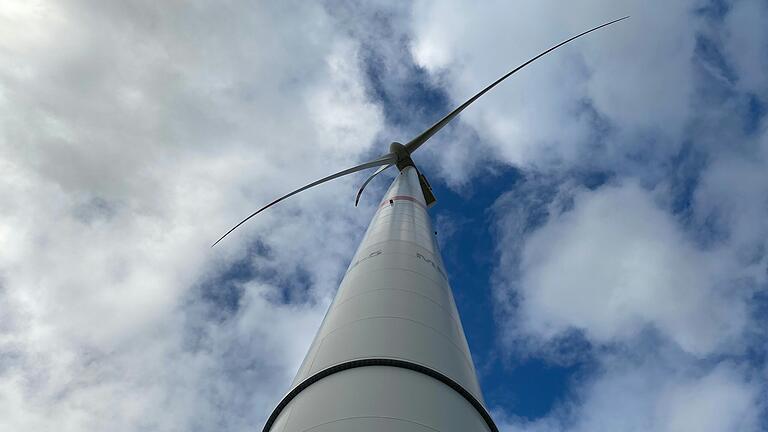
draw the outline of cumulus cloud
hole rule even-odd
[[[551,45],[594,25],[629,14],[631,19],[583,39],[532,65],[463,115],[462,120],[478,133],[495,158],[517,165],[549,169],[614,162],[636,151],[635,146],[641,141],[647,151],[662,158],[674,152],[690,111],[692,87],[691,76],[697,21],[691,13],[699,2],[689,1],[654,5],[644,2],[624,1],[614,2],[594,1],[580,2],[578,8],[563,8],[561,3],[552,1],[525,3],[492,2],[488,3],[421,1],[415,7],[413,25],[413,54],[418,63],[441,78],[454,100],[461,101],[477,91],[482,86]],[[588,150],[592,158],[588,160],[582,156]]]
[[[768,38],[768,31],[763,24],[768,17],[768,6],[764,2],[754,1],[733,1],[731,5],[731,9],[725,17],[724,47],[727,54],[733,63],[738,75],[739,84],[743,89],[764,95],[768,92],[768,86],[764,74],[759,72],[768,69],[768,48],[765,43]]]
[[[292,379],[372,209],[351,212],[352,183],[348,178],[299,196],[249,224],[212,252],[207,246],[233,222],[276,195],[375,153],[373,142],[395,139],[434,117],[408,96],[419,91],[449,106],[551,44],[595,24],[630,13],[633,19],[584,39],[539,62],[477,103],[418,156],[435,171],[430,181],[466,187],[487,161],[521,170],[524,184],[500,199],[494,207],[499,258],[495,284],[502,349],[559,362],[551,347],[573,338],[598,364],[597,372],[574,381],[572,391],[543,419],[499,421],[509,430],[756,430],[765,384],[745,351],[761,353],[764,338],[754,300],[766,285],[766,136],[762,108],[766,102],[764,4],[754,1],[726,2],[720,10],[701,0],[668,3],[586,1],[571,9],[551,0],[521,4],[423,1],[411,7],[378,3],[365,7],[332,1],[323,6],[298,2],[158,4],[154,2],[5,2],[0,8],[0,309],[0,428],[15,430],[237,430],[257,428]],[[584,172],[603,175],[609,183],[583,188]]]
[[[567,394],[562,395],[551,412],[536,421],[499,415],[506,430],[563,431],[610,430],[666,430],[762,431],[761,414],[765,412],[764,365],[759,359],[765,339],[763,307],[758,297],[766,290],[765,240],[764,133],[759,134],[737,150],[719,150],[720,159],[711,162],[703,172],[691,200],[693,217],[671,211],[668,187],[649,189],[632,180],[613,181],[593,189],[535,176],[497,201],[500,262],[497,269],[496,292],[505,345],[519,356],[533,356],[567,364],[586,359],[598,363],[591,372],[574,379]]]
[[[759,431],[759,413],[764,407],[760,397],[759,385],[752,379],[745,378],[740,367],[727,363],[720,364],[708,371],[700,370],[683,359],[655,359],[639,363],[631,361],[610,365],[597,376],[582,383],[574,399],[557,407],[551,416],[534,421],[502,416],[501,429],[507,431],[530,431],[543,432],[566,431],[668,431],[698,430],[707,431]]]
[[[600,344],[636,337],[646,326],[652,326],[673,340],[683,349],[696,355],[705,355],[738,337],[744,326],[744,297],[729,291],[731,279],[738,278],[725,253],[700,251],[681,233],[674,220],[653,202],[652,195],[632,182],[619,186],[608,186],[593,192],[578,191],[573,198],[573,209],[556,215],[527,239],[521,257],[520,306],[522,319],[527,331],[547,339],[574,329],[583,330],[589,339]]]
[[[298,199],[244,229],[213,251],[207,247],[229,226],[258,205],[291,188],[358,161],[382,126],[380,110],[366,96],[355,41],[336,28],[321,5],[281,2],[171,5],[167,3],[74,2],[5,2],[0,9],[0,229],[0,429],[9,430],[238,430],[258,427],[288,385],[320,321],[367,217],[365,211],[351,212],[352,185],[347,179]]]
[[[731,248],[754,279],[764,283],[767,277],[768,257],[765,252],[767,246],[768,222],[765,217],[768,204],[768,130],[764,130],[755,138],[746,140],[743,148],[721,152],[702,175],[699,186],[694,195],[696,222],[701,226],[714,225],[724,238],[723,242]]]
[[[571,363],[587,358],[600,364],[597,372],[572,383],[555,410],[536,422],[510,420],[509,430],[759,430],[755,413],[766,409],[756,401],[766,388],[754,378],[763,367],[764,311],[761,301],[766,289],[766,167],[764,106],[768,97],[762,73],[767,56],[765,31],[757,22],[767,11],[759,1],[710,2],[696,1],[660,5],[644,2],[583,2],[573,9],[551,2],[476,5],[423,1],[414,8],[412,55],[458,102],[521,60],[591,24],[627,14],[633,17],[620,25],[584,39],[522,73],[463,116],[462,123],[478,134],[484,157],[516,166],[523,179],[495,203],[499,259],[494,281],[499,325],[511,360],[533,356],[549,361]],[[733,403],[722,418],[709,418],[709,407],[726,403],[717,398],[725,393]],[[718,361],[724,356],[739,358],[738,365]],[[464,171],[469,178],[479,173]]]

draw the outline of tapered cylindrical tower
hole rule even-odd
[[[428,214],[418,172],[412,165],[403,168],[385,195],[349,267],[330,308],[289,391],[272,413],[264,427],[264,432],[394,431],[415,432],[454,431],[461,432],[497,430],[484,404],[472,360]]]

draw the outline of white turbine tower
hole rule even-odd
[[[542,56],[583,35],[627,18],[625,17],[593,28],[550,48],[501,77],[405,145],[396,142],[391,144],[389,153],[379,158],[321,179],[287,194],[253,213],[222,236],[213,246],[250,218],[276,203],[318,184],[368,168],[381,167],[366,180],[358,192],[356,203],[366,185],[378,174],[394,164],[401,171],[381,201],[291,388],[274,409],[263,428],[263,432],[396,431],[418,432],[451,431],[498,431],[484,403],[472,360],[427,210],[436,201],[429,184],[413,163],[411,154],[470,104],[509,76]]]

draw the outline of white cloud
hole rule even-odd
[[[545,339],[552,339],[574,329],[584,331],[588,339],[600,343],[608,343],[632,340],[648,327],[654,328],[677,343],[684,350],[696,355],[706,355],[734,341],[741,333],[745,324],[743,293],[734,290],[729,282],[737,277],[728,254],[718,251],[705,252],[698,250],[666,212],[655,204],[652,195],[634,183],[628,182],[620,186],[607,186],[592,192],[582,191],[575,194],[572,210],[552,215],[547,223],[530,236],[523,247],[520,266],[519,311],[524,331]]]
[[[694,430],[703,431],[756,430],[758,406],[758,390],[754,384],[743,381],[736,372],[725,366],[721,366],[698,380],[687,380],[680,383],[662,385],[662,396],[657,399],[655,407],[662,424],[659,430],[665,431]]]
[[[768,59],[765,30],[759,23],[768,10],[762,2],[745,0],[717,4],[697,0],[681,2],[587,1],[568,8],[557,2],[507,3],[436,2],[424,0],[414,7],[412,55],[458,103],[517,63],[580,30],[615,17],[631,15],[630,20],[590,35],[530,66],[462,114],[461,122],[479,134],[480,143],[460,139],[450,144],[520,168],[524,179],[496,203],[499,261],[496,273],[497,317],[507,351],[567,363],[575,357],[597,359],[603,369],[601,375],[572,383],[570,389],[579,394],[534,423],[509,420],[508,430],[756,430],[757,394],[766,390],[764,384],[746,379],[758,365],[744,355],[745,346],[762,352],[764,317],[755,316],[754,294],[766,287],[767,200],[765,139],[748,131],[767,101],[763,66]],[[612,183],[592,191],[577,188],[584,171],[605,173]],[[446,151],[436,157],[445,166],[461,165],[461,153]],[[576,333],[590,352],[575,354],[564,348]],[[711,363],[725,354],[739,358],[747,367]],[[662,351],[674,352],[676,357],[653,360]],[[475,173],[472,169],[458,171],[468,182]],[[542,212],[549,212],[541,227],[536,223]]]
[[[764,2],[740,0],[731,2],[729,10],[725,18],[725,40],[724,46],[726,54],[733,62],[740,84],[745,90],[764,95],[768,92],[768,84],[762,71],[768,69],[768,30],[764,24],[768,18],[768,7]]]
[[[620,368],[609,371],[587,386],[584,403],[579,408],[577,426],[572,430],[585,431],[607,431],[611,430],[642,431],[652,430],[666,432],[690,430],[711,431],[757,431],[756,424],[759,403],[757,385],[744,380],[738,370],[728,365],[720,365],[703,374],[683,369],[679,363],[672,370],[656,365],[634,365],[634,369]]]
[[[342,180],[297,197],[252,222],[211,252],[207,246],[232,223],[273,196],[359,161],[383,126],[381,111],[367,97],[356,38],[381,49],[390,69],[382,71],[382,87],[392,90],[413,67],[399,43],[376,44],[376,39],[395,37],[412,43],[410,53],[457,102],[532,54],[592,24],[629,13],[633,19],[590,36],[534,65],[462,114],[461,122],[472,127],[446,130],[427,151],[452,186],[467,182],[483,157],[530,168],[610,167],[620,179],[630,172],[656,180],[698,107],[692,105],[694,40],[701,22],[690,13],[701,1],[657,4],[589,1],[565,10],[560,3],[417,3],[412,13],[398,6],[392,13],[401,28],[345,29],[321,7],[301,2],[189,4],[4,2],[0,10],[0,275],[0,430],[235,430],[257,427],[286,387],[311,338],[369,213],[351,209],[352,181]],[[711,157],[691,204],[693,229],[717,219],[728,233],[726,241],[703,250],[650,192],[631,182],[575,193],[573,209],[560,214],[555,201],[549,222],[531,236],[517,224],[500,223],[502,263],[522,264],[523,275],[510,271],[503,280],[520,282],[518,292],[501,285],[498,294],[522,294],[521,301],[499,315],[504,326],[547,343],[576,327],[595,343],[632,348],[646,329],[655,329],[680,357],[648,367],[653,350],[626,354],[642,363],[636,369],[619,367],[627,357],[600,358],[604,371],[600,376],[577,383],[580,397],[534,425],[511,421],[509,428],[597,430],[607,424],[623,430],[676,430],[702,422],[713,430],[750,429],[758,387],[741,368],[727,364],[703,367],[693,359],[737,352],[750,318],[743,302],[752,282],[732,285],[734,278],[765,284],[765,150],[737,151],[722,159],[716,133],[706,150]],[[740,78],[739,89],[764,93],[759,71],[762,33],[755,27],[766,8],[744,0],[728,12],[723,50]],[[248,246],[261,250],[245,259],[243,267],[259,270],[254,280],[217,284],[217,277],[245,256]],[[201,292],[218,288],[230,296],[243,289],[238,311],[213,310]],[[530,208],[517,208],[514,217],[531,217]]]
[[[594,25],[629,14],[631,19],[588,36],[531,65],[462,114],[462,121],[471,126],[491,146],[496,159],[524,167],[563,168],[584,164],[616,163],[641,140],[647,152],[663,157],[674,153],[690,112],[692,61],[697,23],[692,13],[697,1],[654,4],[630,1],[608,2],[596,1],[579,2],[579,7],[563,8],[561,3],[551,1],[522,4],[503,2],[419,2],[415,8],[413,23],[413,55],[418,63],[444,81],[453,100],[462,101],[505,72],[555,43]],[[590,150],[595,140],[607,127],[614,131],[599,154]]]
[[[763,186],[724,195],[732,184],[757,175],[744,160],[738,170],[724,169],[729,175],[720,178],[721,166],[715,163],[702,180],[700,201],[712,204],[723,196],[722,209],[734,208],[725,226],[735,229],[733,235],[705,250],[693,236],[696,223],[686,229],[660,203],[666,201],[665,193],[643,189],[634,181],[606,185],[592,191],[563,185],[553,199],[517,189],[497,202],[501,254],[495,290],[501,303],[498,316],[505,333],[507,349],[553,361],[570,362],[575,356],[597,362],[596,372],[575,377],[568,393],[561,395],[554,409],[537,421],[501,417],[505,430],[563,431],[654,430],[759,431],[759,413],[766,409],[759,396],[766,390],[757,363],[744,353],[745,347],[759,345],[764,335],[749,307],[754,289],[764,285],[764,262],[745,259],[744,246],[763,242],[758,238],[747,238],[740,234],[760,232],[762,226],[740,227],[758,211]],[[520,208],[534,209],[543,204],[548,212],[547,220],[530,234],[523,229],[530,221],[521,218]],[[572,353],[561,344],[573,336],[576,329],[593,347],[589,353]],[[724,356],[739,359],[739,363],[721,360]],[[533,190],[546,190],[540,183]]]
[[[302,196],[240,230],[213,251],[208,246],[229,226],[278,194],[357,162],[381,128],[381,114],[365,93],[354,41],[336,27],[321,6],[299,2],[198,4],[39,2],[4,2],[0,12],[0,232],[0,430],[236,430],[258,427],[287,387],[314,333],[370,212],[352,208],[353,183],[346,179]],[[238,310],[213,314],[203,292],[219,290],[232,297],[243,291]],[[220,281],[220,275],[244,258],[242,269],[257,269],[250,282]],[[246,252],[257,238],[263,253]],[[293,301],[282,305],[283,294]]]
[[[768,209],[768,135],[768,129],[764,129],[756,138],[742,140],[742,146],[731,149],[723,149],[703,173],[694,196],[696,222],[702,225],[713,222],[723,233],[725,237],[724,241],[738,258],[750,276],[762,284],[766,283],[768,263],[768,256],[765,252],[768,245],[768,220],[766,216]]]
[[[529,431],[544,432],[567,431],[575,432],[628,431],[650,431],[669,432],[697,430],[710,432],[741,431],[759,431],[758,414],[764,407],[760,397],[759,384],[745,376],[741,367],[726,362],[702,369],[679,358],[663,358],[647,359],[642,362],[625,358],[614,358],[604,364],[601,372],[580,382],[576,394],[560,403],[549,416],[533,421],[501,416],[500,429],[507,431]]]

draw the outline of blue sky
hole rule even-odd
[[[431,212],[487,403],[502,431],[654,430],[755,431],[768,428],[766,342],[768,240],[768,3],[761,0],[648,2],[586,0],[570,5],[552,1],[520,2],[419,1],[394,5],[389,2],[230,2],[219,3],[5,2],[0,8],[0,270],[0,430],[257,430],[291,382],[392,172],[371,184],[357,210],[351,200],[364,175],[348,177],[301,194],[253,220],[212,251],[207,246],[234,222],[281,193],[384,152],[392,140],[404,142],[506,71],[552,44],[609,19],[632,14],[632,19],[584,38],[535,63],[474,104],[413,157],[432,183],[439,201]]]

